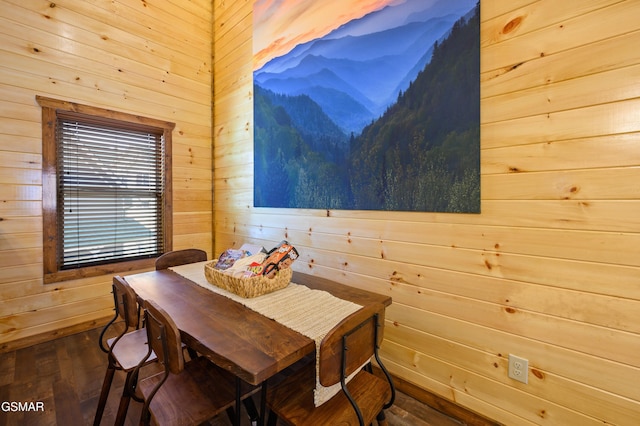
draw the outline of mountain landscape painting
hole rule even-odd
[[[256,207],[473,213],[480,213],[480,107],[479,2],[475,0],[254,0],[254,203]]]

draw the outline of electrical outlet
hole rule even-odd
[[[528,385],[528,360],[511,354],[509,354],[508,361],[508,376],[513,379],[521,382]]]

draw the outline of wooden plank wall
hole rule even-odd
[[[640,188],[640,1],[599,0],[483,0],[481,6],[481,97],[482,213],[478,215],[420,213],[267,209],[252,208],[252,1],[214,0],[214,217],[215,253],[251,241],[271,246],[286,237],[302,254],[294,268],[393,296],[394,303],[388,310],[383,353],[386,364],[396,376],[485,416],[510,425],[633,425],[640,419]],[[529,359],[529,385],[507,378],[507,357],[510,353]]]
[[[58,0],[54,2],[39,0],[0,0],[0,300],[0,348],[60,334],[61,330],[73,331],[112,315],[111,276],[44,285],[42,258],[42,173],[41,111],[34,97],[40,95],[170,121],[177,124],[173,134],[174,218],[174,248],[201,247],[212,255],[212,155],[211,151],[212,33],[212,3],[206,0],[116,0]]]

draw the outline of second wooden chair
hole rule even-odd
[[[158,270],[165,269],[176,266],[199,262],[207,260],[207,253],[200,249],[183,249],[181,250],[176,250],[167,252],[158,257],[155,262],[155,269]]]
[[[145,400],[141,416],[141,424],[168,425],[197,425],[212,418],[223,411],[235,407],[237,390],[240,401],[249,398],[260,388],[246,384],[227,371],[215,365],[202,356],[188,362],[184,360],[179,329],[168,314],[151,300],[145,300],[144,307],[146,328],[149,342],[149,356],[155,352],[164,371],[140,381],[137,387]]]
[[[175,250],[167,252],[158,257],[155,262],[155,270],[162,270],[177,266],[185,265],[191,263],[201,262],[207,260],[207,254],[204,250],[192,248],[188,249]],[[187,347],[186,348],[191,358],[196,358],[198,355],[194,349]]]

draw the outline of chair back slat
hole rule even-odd
[[[207,260],[207,254],[205,251],[198,249],[184,249],[182,250],[176,250],[165,253],[157,258],[155,262],[155,269],[157,270],[166,269],[172,267],[186,264],[199,262]]]
[[[319,381],[324,386],[330,386],[339,382],[342,376],[342,364],[343,348],[346,343],[345,376],[348,376],[368,361],[375,354],[376,348],[382,341],[382,329],[378,325],[383,324],[385,308],[382,304],[373,304],[362,308],[344,319],[329,332],[320,345],[319,354]]]
[[[152,349],[155,353],[159,361],[173,374],[179,374],[184,368],[184,361],[180,331],[173,320],[168,313],[151,300],[144,301],[145,317],[145,326],[147,329],[148,341]]]
[[[125,279],[120,276],[114,276],[112,285],[114,296],[114,300],[116,304],[116,308],[118,315],[124,319],[127,328],[137,328],[139,319],[138,312],[138,307],[135,294],[133,290],[126,281]]]

